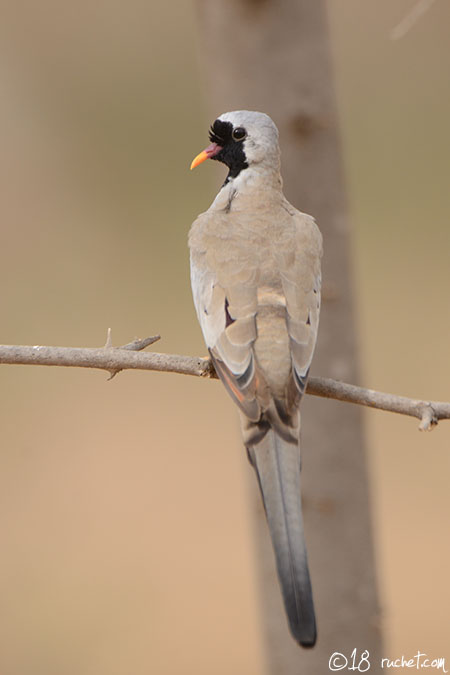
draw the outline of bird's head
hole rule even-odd
[[[210,129],[209,135],[211,143],[206,149],[196,156],[191,165],[191,170],[207,159],[213,159],[224,163],[229,169],[227,180],[237,177],[242,171],[256,167],[279,170],[279,158],[278,131],[276,126],[269,116],[263,113],[243,110],[225,113],[216,119]]]

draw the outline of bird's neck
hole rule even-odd
[[[269,169],[263,167],[250,167],[241,171],[235,178],[228,177],[210,208],[217,210],[230,210],[237,207],[240,209],[248,208],[256,210],[274,199],[283,199],[282,184],[282,180],[278,170]]]

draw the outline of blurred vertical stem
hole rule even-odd
[[[203,0],[198,2],[200,39],[207,84],[207,94],[213,116],[234,109],[252,109],[267,112],[279,126],[282,152],[282,170],[287,198],[299,208],[315,216],[324,235],[324,298],[318,347],[313,364],[313,373],[357,381],[358,362],[350,258],[350,231],[346,204],[326,12],[325,0]],[[303,488],[307,539],[318,620],[319,639],[315,649],[308,651],[298,648],[289,635],[275,575],[272,555],[261,508],[258,501],[258,544],[269,672],[278,675],[322,675],[328,671],[328,661],[334,651],[343,652],[349,659],[353,649],[357,647],[357,660],[363,650],[369,650],[372,665],[380,659],[380,637],[362,420],[362,413],[358,406],[345,406],[336,402],[303,400],[302,407]]]

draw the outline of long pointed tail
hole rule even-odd
[[[256,444],[248,447],[249,458],[256,471],[263,499],[276,559],[277,571],[292,635],[299,644],[305,647],[313,647],[316,641],[316,624],[303,527],[300,487],[300,464],[299,447],[282,439],[273,429],[269,429],[265,436]]]

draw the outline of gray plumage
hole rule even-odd
[[[238,111],[220,116],[213,127],[215,142],[208,149],[208,156],[228,164],[230,175],[210,208],[196,219],[190,230],[191,276],[194,301],[204,337],[218,374],[240,410],[243,435],[249,458],[257,474],[270,530],[284,602],[292,635],[302,646],[313,646],[316,639],[316,628],[304,537],[300,494],[299,403],[305,388],[317,336],[320,306],[320,262],[322,250],[322,238],[313,218],[296,210],[284,197],[279,169],[278,131],[270,118],[262,113]],[[234,129],[245,129],[244,139],[234,140],[231,134]]]

